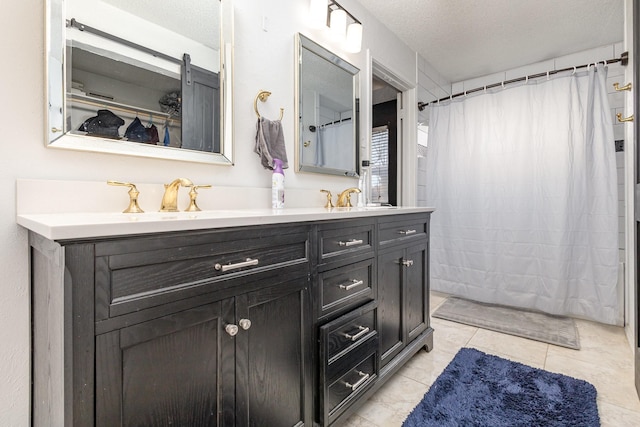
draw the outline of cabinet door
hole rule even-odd
[[[404,287],[405,291],[404,300],[405,329],[406,333],[405,344],[409,343],[429,327],[429,320],[428,269],[427,247],[425,244],[407,248],[403,259],[404,281]]]
[[[233,340],[225,333],[222,318],[233,314],[233,300],[224,300],[96,336],[96,426],[218,426],[223,394],[233,396],[233,390],[223,392],[221,378],[222,360],[233,360]]]
[[[281,427],[311,425],[310,394],[305,389],[305,384],[310,385],[310,318],[311,308],[309,296],[308,275],[297,279],[287,281],[278,285],[265,288],[236,297],[236,314],[239,330],[236,336],[236,406],[235,425],[260,427],[271,426]],[[247,320],[251,322],[249,327]]]
[[[403,275],[402,261],[404,253],[404,249],[399,249],[380,254],[378,260],[378,331],[380,339],[380,367],[382,367],[403,349],[403,291],[402,287]]]

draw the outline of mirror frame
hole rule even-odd
[[[78,135],[65,132],[66,102],[66,89],[64,85],[66,78],[66,53],[64,0],[45,0],[45,143],[45,147],[115,154],[223,165],[233,165],[234,142],[233,129],[233,61],[234,13],[233,0],[211,0],[220,2],[220,70],[219,74],[220,84],[220,129],[221,153],[204,152],[179,148],[157,146],[84,135]]]
[[[352,177],[358,177],[360,152],[359,147],[360,122],[359,99],[359,69],[345,60],[302,34],[297,33],[295,39],[296,64],[295,69],[295,115],[296,119],[295,132],[295,163],[296,171]],[[301,124],[302,114],[302,106],[301,79],[303,70],[302,57],[302,49],[306,49],[339,67],[353,76],[353,116],[354,120],[353,149],[354,163],[349,170],[303,164],[302,165],[301,158],[303,147]]]

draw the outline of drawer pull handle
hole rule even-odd
[[[258,265],[259,261],[260,260],[256,259],[247,258],[246,261],[233,264],[230,263],[225,265],[222,265],[218,263],[215,264],[214,269],[220,271],[225,272],[234,269],[250,266]]]
[[[358,326],[359,332],[354,335],[349,334],[344,332],[344,336],[352,341],[356,341],[366,334],[370,331],[369,327]]]
[[[398,231],[399,234],[404,235],[408,235],[415,234],[417,231],[414,229],[410,229],[408,230],[402,230]]]
[[[345,382],[345,386],[353,391],[355,391],[364,383],[369,379],[370,375],[370,374],[362,372],[363,371],[358,371],[358,374],[362,377],[354,384],[353,385],[347,382]]]
[[[351,240],[344,242],[346,241],[339,241],[339,246],[346,246],[346,247],[363,244],[363,240],[361,239],[351,239]]]
[[[225,326],[225,330],[228,334],[229,335],[233,337],[234,336],[238,333],[238,326],[233,324],[228,324]]]
[[[414,261],[412,260],[402,260],[401,264],[408,267],[413,265]]]
[[[347,291],[364,284],[364,282],[363,280],[353,279],[348,285],[346,284],[340,284],[339,287],[340,289],[347,290]]]

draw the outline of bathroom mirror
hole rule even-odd
[[[163,0],[46,0],[47,31],[46,36],[47,59],[46,76],[47,81],[46,144],[50,147],[218,164],[233,164],[232,80],[233,0],[191,0],[183,2]]]
[[[296,78],[296,115],[297,119],[296,134],[296,169],[302,171],[347,176],[357,176],[358,166],[359,96],[358,69],[333,53],[299,33],[296,38],[297,57]]]

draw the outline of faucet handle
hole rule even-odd
[[[320,192],[322,192],[326,193],[327,201],[324,207],[328,209],[330,209],[334,207],[333,203],[332,202],[332,194],[329,190],[321,189]]]
[[[207,185],[194,185],[190,186],[191,190],[189,191],[190,203],[188,207],[185,211],[188,212],[192,212],[201,211],[201,209],[197,206],[196,202],[197,194],[198,196],[197,189],[200,188],[210,188],[213,186],[209,184],[205,184]]]
[[[122,213],[144,213],[144,211],[139,207],[137,199],[139,194],[139,192],[134,184],[131,183],[110,180],[106,182],[108,185],[119,186],[126,186],[130,188],[128,192],[130,199],[129,206]]]

